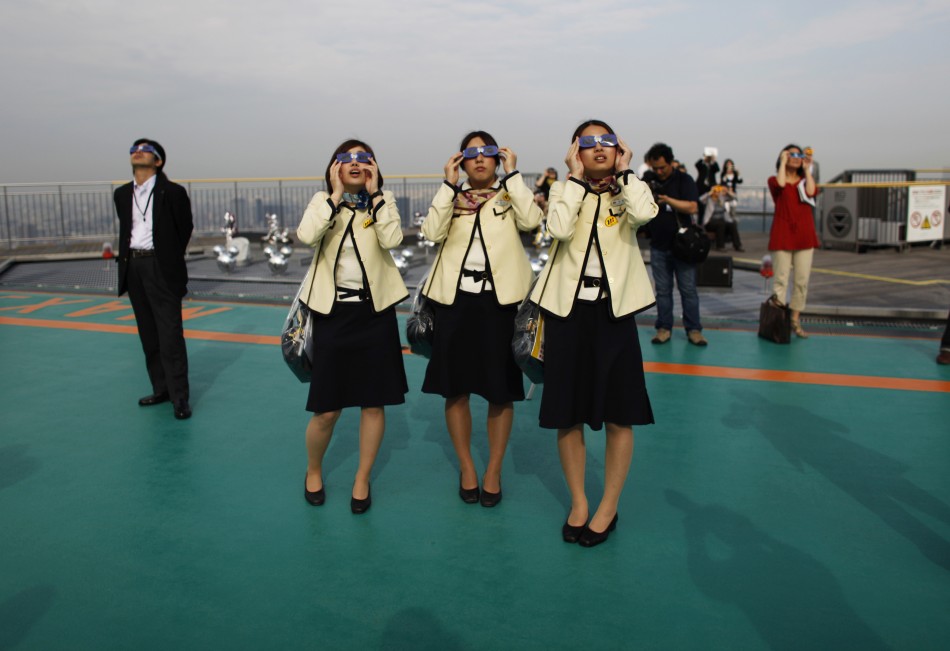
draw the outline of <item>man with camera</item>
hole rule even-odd
[[[696,265],[675,258],[672,252],[674,238],[679,229],[689,225],[698,208],[698,194],[696,183],[688,174],[672,167],[673,155],[672,148],[663,143],[657,143],[648,150],[647,157],[651,170],[645,174],[643,179],[651,188],[661,212],[646,226],[651,239],[651,254],[650,263],[655,284],[657,305],[656,334],[652,340],[653,344],[664,344],[671,339],[673,324],[673,301],[672,294],[674,278],[679,289],[683,310],[683,323],[689,342],[697,346],[706,346],[709,342],[703,337],[699,311],[699,298],[696,286]]]

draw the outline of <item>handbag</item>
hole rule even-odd
[[[411,311],[406,324],[406,336],[411,352],[426,358],[431,358],[434,335],[434,312],[431,301],[422,293],[428,276],[428,272],[420,281],[411,307]]]
[[[512,352],[517,365],[532,384],[542,384],[544,380],[544,315],[539,306],[530,300],[531,291],[522,302],[515,317],[514,326],[514,335],[512,341]]]
[[[312,349],[313,343],[312,333],[313,323],[313,315],[310,309],[302,300],[304,281],[302,281],[284,323],[281,336],[281,350],[285,362],[300,382],[305,383],[311,381],[313,353]],[[314,285],[312,280],[310,290]]]
[[[536,385],[544,383],[544,314],[538,304],[531,301],[531,296],[540,277],[540,273],[532,283],[516,314],[514,324],[514,334],[512,340],[512,351],[514,359],[517,365],[532,384]],[[555,242],[554,249],[549,258],[547,264],[553,264],[560,247]],[[546,288],[546,283],[541,296],[540,301]]]
[[[704,229],[696,224],[691,224],[684,227],[680,227],[674,237],[671,250],[674,257],[680,261],[692,264],[698,264],[705,261],[710,251],[710,241]]]
[[[758,336],[778,344],[789,344],[791,337],[791,316],[789,307],[779,302],[777,296],[773,295],[761,304]]]

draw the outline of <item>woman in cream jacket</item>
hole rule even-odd
[[[493,508],[502,499],[501,478],[502,463],[513,421],[513,401],[524,399],[523,379],[510,350],[517,306],[526,295],[534,277],[518,231],[531,231],[539,225],[542,213],[516,167],[517,157],[509,148],[500,147],[487,132],[477,131],[468,134],[445,166],[445,181],[434,199],[421,230],[429,240],[443,243],[421,292],[435,304],[433,352],[425,376],[423,391],[444,396],[446,424],[460,464],[459,495],[463,501]],[[469,401],[473,392],[489,402],[487,425],[489,458],[479,491],[478,477],[471,451],[472,416]],[[506,175],[499,181],[495,175],[501,158]],[[468,181],[459,186],[459,166],[464,168]]]
[[[325,496],[322,462],[343,407],[360,406],[359,462],[351,494],[351,512],[364,513],[371,505],[370,476],[385,430],[384,406],[403,403],[408,390],[394,305],[409,295],[389,251],[402,242],[400,218],[392,192],[382,192],[383,181],[370,146],[358,140],[347,140],[335,150],[325,173],[328,192],[318,192],[308,204],[296,234],[301,242],[317,250],[303,285],[306,289],[302,299],[313,312],[313,368],[307,409],[313,413],[306,431],[308,462],[304,496],[311,505],[323,505]]]
[[[558,430],[558,447],[565,478],[572,497],[571,510],[561,532],[564,540],[591,547],[604,541],[617,524],[617,505],[633,455],[633,425],[653,423],[634,315],[656,303],[637,242],[636,230],[657,215],[658,208],[647,185],[640,181],[629,168],[632,152],[604,121],[590,120],[576,128],[566,160],[570,173],[567,181],[551,186],[547,228],[556,241],[531,297],[544,311],[544,347],[545,381],[540,413],[540,426]],[[598,431],[606,424],[605,486],[600,504],[591,517],[585,492],[585,424]]]

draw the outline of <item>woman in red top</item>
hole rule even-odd
[[[817,187],[811,172],[811,158],[805,155],[799,146],[791,144],[782,149],[776,164],[777,175],[768,178],[768,186],[774,201],[775,211],[772,223],[768,248],[772,253],[774,268],[774,293],[780,302],[785,303],[790,272],[794,269],[790,302],[792,329],[798,337],[808,338],[800,323],[800,314],[805,305],[814,249],[819,246],[813,217],[814,198],[817,194]]]

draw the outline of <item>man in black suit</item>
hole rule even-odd
[[[170,181],[164,173],[165,151],[158,142],[148,139],[135,140],[130,152],[134,181],[116,188],[114,199],[119,225],[118,296],[128,292],[134,312],[153,393],[139,400],[140,406],[150,406],[172,400],[176,419],[190,418],[187,352],[183,332],[181,301],[187,290],[186,249],[193,230],[193,220],[190,201],[185,188]]]

